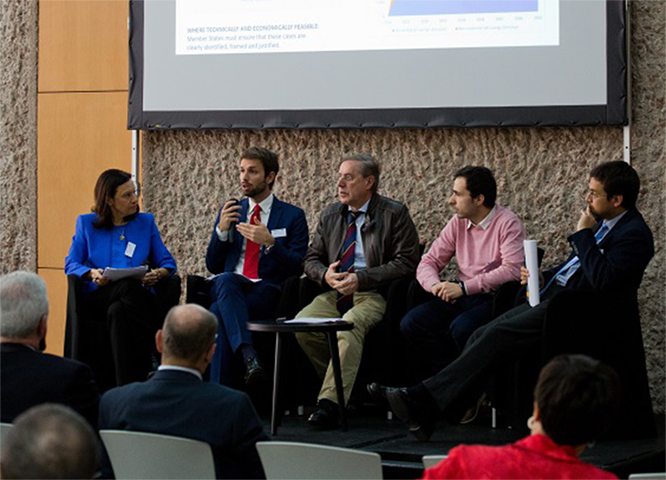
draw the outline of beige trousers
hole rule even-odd
[[[354,306],[341,318],[354,324],[354,330],[337,332],[337,338],[340,357],[342,380],[344,392],[345,403],[348,403],[360,364],[363,350],[364,339],[367,334],[383,317],[386,307],[386,302],[380,294],[373,292],[356,292],[354,296]],[[335,386],[334,376],[326,334],[318,332],[305,332],[296,334],[297,341],[311,361],[323,383],[318,399],[326,399],[338,404]],[[335,318],[340,316],[336,306],[337,296],[337,291],[329,291],[318,296],[295,317],[298,318]]]

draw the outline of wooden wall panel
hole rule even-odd
[[[99,0],[39,0],[39,77],[38,88],[40,92],[51,91],[104,91],[128,89],[128,35],[127,30],[128,2],[116,0],[105,1]]]
[[[37,273],[46,282],[50,308],[49,312],[47,336],[46,340],[47,352],[58,355],[62,355],[64,348],[64,339],[66,312],[67,290],[67,279],[62,270],[45,269],[39,268]]]
[[[131,132],[126,130],[127,96],[125,92],[111,93],[83,93],[39,94],[38,113],[38,267],[62,268],[73,236],[76,217],[80,214],[89,212],[93,202],[94,185],[100,173],[107,168],[119,168],[127,171],[131,170]]]

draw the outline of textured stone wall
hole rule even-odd
[[[338,161],[346,154],[364,151],[371,152],[384,163],[379,191],[406,203],[410,209],[422,240],[430,243],[451,215],[446,203],[454,170],[466,164],[481,164],[492,168],[498,179],[501,203],[510,206],[524,221],[529,235],[538,239],[547,252],[544,265],[549,267],[569,252],[565,237],[574,230],[581,208],[590,168],[601,161],[622,158],[623,135],[622,128],[596,128],[376,130],[345,130],[201,131],[145,132],[143,136],[143,155],[144,209],[155,213],[166,243],[178,261],[181,274],[205,274],[205,254],[217,209],[227,199],[238,195],[238,153],[250,145],[260,145],[280,152],[281,170],[275,190],[280,198],[304,208],[312,231],[323,207],[335,199],[335,184]],[[664,153],[664,93],[665,71],[664,23],[666,12],[663,1],[636,2],[632,18],[634,100],[633,163],[644,181],[640,206],[655,234],[657,254],[648,269],[640,293],[645,342],[653,396],[657,410],[664,411],[664,362],[665,278],[664,183],[666,171]]]
[[[38,3],[33,0],[1,0],[0,5],[0,274],[19,269],[37,271],[37,203],[36,194],[37,186],[37,29]]]

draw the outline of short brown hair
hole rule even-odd
[[[279,171],[279,163],[277,154],[265,148],[259,147],[251,147],[242,152],[241,159],[258,160],[263,164],[265,177],[271,172],[275,172],[276,178]],[[268,185],[270,189],[272,189],[275,179]]]
[[[541,424],[546,434],[557,444],[575,446],[582,445],[596,440],[610,425],[618,409],[620,393],[620,381],[615,371],[601,362],[584,355],[560,355],[551,360],[540,372],[534,395],[539,412]]]

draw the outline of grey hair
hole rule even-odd
[[[0,277],[0,335],[9,338],[25,338],[36,332],[40,321],[50,311],[45,282],[39,276],[34,273],[23,271],[16,271]]]
[[[372,189],[373,194],[377,193],[379,185],[380,175],[380,164],[373,156],[368,153],[359,153],[352,155],[346,156],[341,163],[350,160],[358,162],[360,167],[361,173],[364,178],[371,176],[373,176],[375,180]]]

